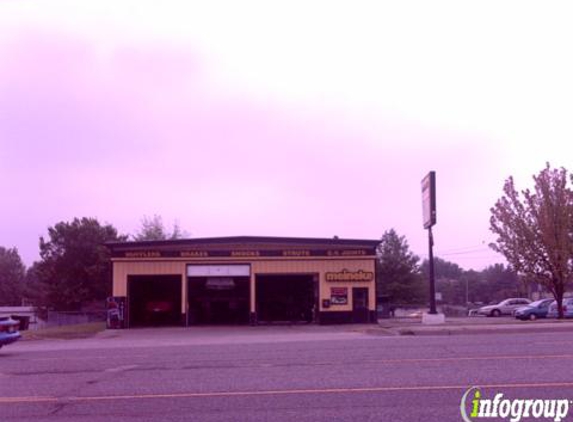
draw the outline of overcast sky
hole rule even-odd
[[[17,247],[27,265],[38,259],[38,238],[57,222],[87,215],[112,224],[123,233],[135,233],[144,215],[160,214],[168,225],[175,220],[193,237],[247,235],[378,238],[391,227],[406,237],[415,253],[427,256],[427,232],[422,228],[421,180],[430,169],[437,172],[438,222],[434,229],[436,254],[469,269],[504,261],[490,249],[489,209],[501,194],[504,180],[514,174],[519,187],[526,187],[547,162],[573,169],[573,64],[571,50],[573,14],[567,2],[510,2],[256,1],[59,1],[3,0],[0,9],[0,246]]]

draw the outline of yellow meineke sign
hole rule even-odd
[[[326,278],[326,281],[333,282],[367,282],[372,281],[374,277],[374,273],[360,270],[353,272],[345,269],[339,272],[328,272],[325,274]]]

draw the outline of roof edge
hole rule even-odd
[[[188,245],[209,243],[213,244],[237,242],[240,243],[247,243],[251,242],[256,243],[290,243],[295,244],[299,243],[316,244],[337,244],[342,246],[347,245],[366,245],[374,247],[381,243],[381,240],[367,239],[347,239],[334,237],[332,238],[325,238],[285,237],[262,236],[231,236],[227,237],[212,237],[198,238],[176,239],[163,240],[143,241],[105,242],[109,248],[120,247],[144,247],[149,246]]]

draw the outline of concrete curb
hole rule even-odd
[[[519,327],[515,325],[469,326],[441,326],[437,327],[411,326],[387,328],[386,327],[372,328],[366,331],[367,334],[376,335],[414,336],[452,335],[492,334],[522,334],[537,333],[566,332],[573,333],[573,324],[564,324],[561,326],[547,326],[545,323],[540,325]]]

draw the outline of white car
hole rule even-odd
[[[563,308],[564,318],[573,318],[573,297],[568,297],[563,299],[562,304]],[[558,316],[557,301],[553,301],[550,306],[547,314],[547,318],[557,318]]]
[[[530,304],[531,300],[524,298],[508,298],[497,304],[484,306],[478,309],[476,313],[479,315],[483,315],[487,316],[498,317],[502,315],[512,315],[518,308],[526,306]]]

